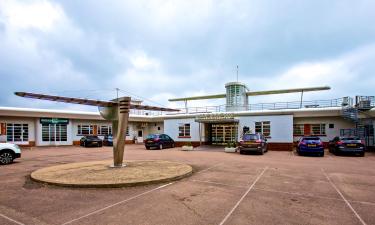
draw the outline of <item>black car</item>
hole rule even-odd
[[[103,144],[105,146],[113,146],[113,136],[111,135],[106,135],[105,137],[104,135]]]
[[[240,154],[244,154],[246,152],[255,152],[259,153],[263,155],[264,153],[268,151],[267,146],[267,139],[261,134],[253,134],[247,133],[245,134],[244,134],[242,139],[239,144],[239,148]]]
[[[87,147],[102,147],[103,143],[103,141],[99,138],[96,136],[85,136],[80,139],[80,146]]]
[[[329,142],[329,151],[332,153],[336,154],[336,155],[345,153],[360,154],[358,155],[363,156],[365,155],[365,151],[366,149],[364,141],[363,141],[358,137],[335,137],[334,139]]]
[[[167,135],[165,134],[151,134],[147,136],[144,142],[145,144],[146,149],[154,148],[161,149],[169,147],[173,148],[174,146],[175,148],[175,143],[173,139]]]

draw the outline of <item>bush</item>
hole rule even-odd
[[[191,142],[187,142],[183,145],[188,146],[192,146],[192,143]]]

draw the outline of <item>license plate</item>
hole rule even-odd
[[[154,141],[147,141],[148,143],[152,143]]]
[[[356,147],[358,145],[354,144],[347,144],[348,147]]]
[[[316,145],[314,144],[309,144],[308,147],[316,147]]]
[[[92,142],[92,144],[97,144],[97,142]]]

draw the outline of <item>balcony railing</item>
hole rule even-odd
[[[283,102],[268,103],[264,103],[250,104],[246,107],[238,107],[244,109],[240,111],[253,111],[274,110],[289,109],[312,108],[322,108],[335,107],[339,107],[343,106],[343,98],[339,98],[335,99],[325,100],[301,101]],[[191,114],[204,113],[209,113],[226,112],[228,111],[226,105],[220,105],[216,106],[194,107],[184,108],[180,108],[180,112],[172,113],[165,113],[169,115],[178,114],[183,114],[187,113]]]
[[[353,104],[352,99],[348,97],[339,98],[326,100],[298,101],[285,102],[265,103],[249,104],[248,106],[238,107],[241,109],[239,111],[252,111],[275,110],[289,109],[314,108],[324,108],[350,106]],[[170,112],[148,111],[142,110],[131,110],[132,115],[154,116],[165,115],[171,115],[184,114],[211,113],[226,112],[234,110],[227,109],[226,105],[219,105],[217,106],[191,107],[185,108],[179,108],[180,111],[172,113]]]

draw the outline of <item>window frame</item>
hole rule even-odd
[[[181,138],[191,138],[191,124],[189,123],[179,123],[178,126],[178,137]]]
[[[256,121],[255,124],[255,133],[259,133],[263,135],[266,138],[271,138],[271,121]],[[266,133],[265,130],[268,130]]]
[[[83,136],[94,135],[94,126],[96,125],[92,124],[79,124],[77,127],[77,136]],[[86,134],[83,133],[82,130],[83,132],[83,127],[88,127],[88,133]]]
[[[6,123],[6,142],[17,143],[24,143],[29,142],[29,124],[27,123]],[[19,128],[20,132],[18,136],[20,137],[16,139],[15,138],[15,127]],[[11,131],[11,139],[9,138],[10,136],[9,131]],[[16,125],[18,126],[15,126]]]

